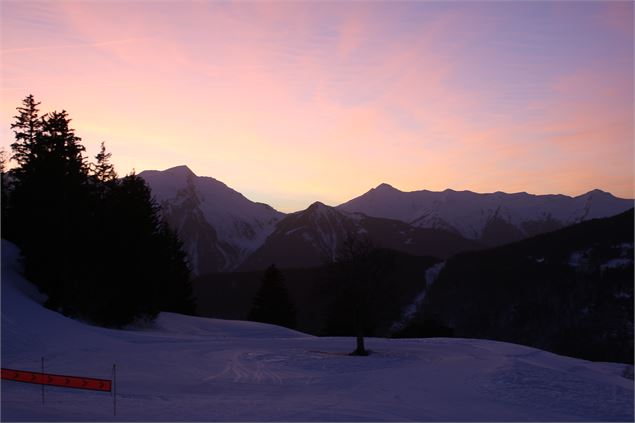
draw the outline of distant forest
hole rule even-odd
[[[71,120],[66,111],[55,111],[40,115],[39,104],[31,94],[22,101],[11,127],[15,135],[10,158],[17,165],[6,172],[6,154],[2,153],[2,237],[16,243],[22,251],[25,276],[49,297],[44,306],[101,326],[121,327],[138,319],[153,320],[161,310],[193,314],[195,309],[192,293],[188,263],[180,241],[163,220],[144,180],[133,173],[119,179],[104,144],[91,163],[85,156],[85,147],[70,125]]]

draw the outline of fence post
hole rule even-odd
[[[45,392],[44,385],[43,383],[41,387],[42,405],[46,404],[45,403]],[[41,360],[41,366],[42,380],[44,377],[44,358],[42,355]]]
[[[115,417],[116,415],[116,386],[117,388],[116,381],[116,364],[113,364],[113,412]]]

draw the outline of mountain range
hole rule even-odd
[[[533,195],[525,193],[510,194],[499,192],[488,194],[452,190],[404,192],[384,183],[335,208],[316,202],[305,210],[287,214],[278,211],[266,204],[253,202],[215,178],[197,176],[186,166],[178,166],[163,171],[149,170],[140,173],[152,190],[166,220],[178,233],[183,242],[195,275],[224,271],[263,269],[273,263],[283,267],[306,267],[318,265],[333,258],[342,240],[351,233],[368,236],[377,246],[416,255],[425,255],[445,258],[461,251],[474,250],[515,241],[595,218],[613,216],[633,207],[633,200],[621,199],[598,189],[576,197],[561,195]]]
[[[372,282],[371,299],[375,325],[366,329],[366,334],[380,337],[433,338],[448,337],[489,339],[527,345],[558,353],[595,361],[633,363],[633,209],[615,216],[589,220],[517,242],[483,250],[460,253],[444,260],[414,255],[387,249],[374,258],[384,269]],[[321,336],[355,336],[355,329],[342,318],[336,327],[329,324],[341,292],[331,266],[324,265],[308,268],[282,268],[282,274],[291,299],[297,310],[296,330]],[[209,273],[192,280],[199,315],[227,319],[247,319],[257,292],[262,284],[262,271]]]
[[[387,184],[382,184],[368,192],[339,206],[340,210],[360,212],[370,216],[396,219],[416,227],[444,229],[461,235],[469,239],[477,240],[488,246],[495,246],[515,241],[575,224],[589,219],[613,216],[633,207],[633,200],[622,199],[615,197],[611,194],[597,189],[576,197],[561,195],[534,195],[524,192],[511,194],[500,192],[481,194],[468,191],[456,191],[449,189],[439,192],[425,190],[409,192],[403,192]]]

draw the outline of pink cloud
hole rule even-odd
[[[598,21],[610,29],[627,36],[633,37],[634,20],[633,2],[629,1],[607,1],[602,3],[602,8],[597,17]]]
[[[16,23],[4,27],[2,75],[3,104],[2,120],[7,128],[15,107],[25,94],[34,90],[46,109],[67,108],[87,144],[105,140],[113,151],[116,164],[124,169],[162,168],[186,162],[199,173],[216,177],[241,190],[266,191],[266,185],[305,198],[309,194],[333,204],[347,199],[382,181],[406,189],[468,189],[479,191],[573,192],[598,186],[626,195],[632,191],[632,119],[632,79],[627,69],[607,71],[614,63],[574,71],[553,65],[541,68],[486,43],[506,19],[475,4],[428,5],[424,2],[387,7],[370,3],[344,3],[336,7],[299,3],[234,3],[200,2],[173,3],[117,2],[60,2],[54,7],[37,7],[36,13],[46,25],[28,30]],[[411,12],[428,7],[431,11],[419,15],[420,22],[406,24]],[[531,52],[533,39],[519,41]],[[539,95],[522,94],[537,87]],[[493,74],[496,66],[510,71]],[[495,78],[508,78],[505,86]],[[508,96],[516,103],[507,108]],[[25,6],[22,15],[32,11]]]

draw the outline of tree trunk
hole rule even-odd
[[[359,355],[364,356],[368,355],[368,353],[365,348],[364,341],[364,337],[363,333],[360,332],[362,331],[358,331],[356,338],[356,350],[351,354],[354,355]]]
[[[369,355],[365,348],[364,341],[364,337],[362,319],[361,319],[359,307],[357,307],[355,314],[355,320],[356,342],[356,348],[352,355],[364,356]]]

